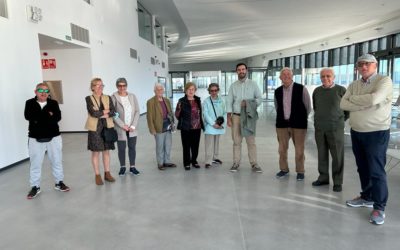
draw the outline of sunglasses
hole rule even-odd
[[[216,89],[212,89],[208,92],[218,92],[220,90]]]
[[[37,89],[37,92],[40,93],[48,93],[51,91],[48,89],[44,89],[41,88]]]
[[[118,88],[127,87],[127,85],[123,84],[119,85],[117,85]]]

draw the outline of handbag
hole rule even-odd
[[[101,121],[103,124],[103,128],[101,132],[101,136],[106,143],[114,143],[118,140],[118,136],[117,132],[114,128],[114,127],[109,128],[107,127],[107,123],[105,119],[100,118],[99,121]],[[95,100],[96,104],[99,108],[99,110],[102,110],[102,105],[99,105],[94,97],[92,98]],[[101,99],[100,100],[101,102]]]
[[[163,118],[163,132],[170,131],[173,133],[176,132],[176,126],[174,122],[174,117],[172,113],[173,112],[168,112],[168,109],[164,99],[163,97],[163,102],[168,113],[167,112],[167,116],[164,120]]]
[[[114,128],[110,128],[104,127],[101,134],[103,138],[106,143],[114,143],[118,140],[118,136],[117,132]]]

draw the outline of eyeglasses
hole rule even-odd
[[[362,68],[364,65],[368,67],[374,62],[358,62],[357,64],[357,68],[358,67]]]
[[[326,78],[324,77],[328,78],[332,78],[334,76],[330,75],[321,75],[321,78]]]
[[[121,84],[117,85],[118,88],[127,87],[127,86],[128,85],[124,84],[119,85]]]
[[[48,89],[44,89],[41,88],[37,89],[37,92],[40,93],[48,93],[51,91]]]
[[[209,92],[218,92],[220,90],[216,89],[210,89]]]
[[[98,87],[104,88],[106,86],[103,84],[98,84],[93,86]]]

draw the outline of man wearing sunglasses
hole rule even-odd
[[[31,189],[27,196],[28,199],[33,199],[41,192],[40,188],[41,172],[42,165],[45,153],[47,151],[52,168],[53,175],[55,179],[55,189],[64,192],[69,191],[69,187],[63,183],[62,148],[62,140],[60,134],[58,123],[61,119],[61,112],[57,101],[50,99],[49,95],[50,93],[49,87],[47,83],[39,83],[34,91],[36,95],[35,97],[26,101],[24,115],[25,115],[25,119],[29,121],[28,145],[30,161],[30,181]]]

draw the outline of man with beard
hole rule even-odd
[[[262,102],[260,90],[255,82],[247,78],[247,65],[243,63],[239,63],[236,67],[236,71],[238,75],[239,80],[233,83],[230,87],[226,101],[227,105],[227,125],[232,128],[233,150],[233,164],[230,170],[232,172],[237,172],[240,165],[241,157],[241,146],[243,137],[245,137],[248,149],[248,155],[250,163],[252,167],[252,171],[259,173],[263,172],[257,162],[257,156],[255,140],[255,133],[256,121],[258,117],[256,109]]]

